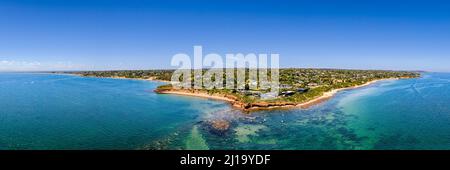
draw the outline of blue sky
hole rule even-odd
[[[178,53],[192,54],[194,45],[202,45],[205,53],[213,52],[223,55],[227,53],[279,53],[281,67],[303,67],[326,68],[415,70],[440,71],[450,72],[450,1],[385,1],[381,0],[335,1],[312,0],[308,1],[244,1],[230,0],[226,1],[198,0],[191,1],[97,0],[16,0],[12,1],[2,0],[0,4],[0,71],[53,70],[93,70],[170,68],[171,57]]]

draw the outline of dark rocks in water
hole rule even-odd
[[[230,123],[228,121],[224,120],[213,120],[211,123],[212,127],[217,130],[221,131],[225,131],[229,129],[230,125]]]
[[[162,139],[155,141],[154,141],[151,143],[143,147],[142,149],[147,150],[165,150],[169,149],[169,145],[172,141],[171,140],[166,138],[167,139]]]
[[[258,124],[262,121],[258,119],[260,118],[254,117],[243,117],[245,118],[241,118],[240,117],[239,122],[247,124]]]
[[[175,143],[177,139],[176,139],[180,134],[179,132],[175,132],[171,134],[162,138],[155,140],[150,143],[143,146],[137,149],[148,150],[177,150],[182,149],[181,147],[173,145],[174,141]]]
[[[209,122],[209,131],[210,131],[215,134],[222,135],[224,135],[230,128],[230,122],[226,120],[212,120],[207,122]]]

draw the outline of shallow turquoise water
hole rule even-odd
[[[393,81],[384,81],[363,88],[341,92],[331,100],[306,110],[299,109],[266,111],[256,112],[249,115],[233,109],[225,102],[183,96],[154,94],[152,90],[162,83],[134,80],[123,80],[103,78],[89,78],[66,75],[0,73],[0,149],[450,149],[450,74],[434,73],[426,73],[423,78]],[[230,129],[218,132],[210,127],[210,120],[225,120],[230,122]]]
[[[0,74],[0,149],[132,149],[141,148],[154,141],[165,137],[169,134],[176,133],[178,129],[184,126],[189,126],[196,121],[203,111],[202,107],[214,107],[227,106],[221,102],[179,96],[157,95],[151,91],[160,83],[143,81],[91,78],[63,75],[37,74]]]

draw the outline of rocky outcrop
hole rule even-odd
[[[257,107],[269,107],[270,105],[270,103],[266,102],[255,102],[257,103],[252,103],[252,106]]]
[[[158,89],[160,88],[153,90],[157,93],[164,94],[176,94],[189,95],[201,97],[206,97],[223,100],[229,101],[233,107],[240,109],[244,111],[248,111],[263,110],[267,109],[280,108],[288,106],[294,106],[297,104],[293,102],[285,102],[281,101],[273,102],[259,101],[252,103],[247,103],[240,101],[239,101],[238,97],[235,96],[230,94],[223,94],[217,93],[213,94],[209,94],[204,91],[192,89],[176,89],[168,88]]]
[[[235,96],[226,94],[223,96],[226,97],[230,99],[237,100],[239,99]]]
[[[227,131],[229,129],[230,125],[230,123],[228,121],[224,120],[212,120],[211,122],[211,126],[215,129],[219,131]]]
[[[207,126],[210,132],[217,135],[221,136],[226,135],[230,128],[230,122],[226,120],[218,119],[220,120],[211,120],[206,122],[208,122]]]

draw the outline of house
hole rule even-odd
[[[253,80],[252,79],[249,83],[249,86],[252,86],[257,87],[258,83],[257,81]]]
[[[311,87],[315,87],[319,85],[316,83],[309,83],[308,86]]]
[[[298,87],[297,92],[302,93],[304,93],[308,91],[310,89],[306,88],[299,88]]]
[[[272,99],[277,97],[277,93],[271,92],[267,92],[269,93],[263,93],[260,95],[261,99],[264,99],[262,100],[267,99]]]
[[[293,91],[285,91],[281,92],[281,95],[286,96],[290,96],[295,94],[297,92]]]

